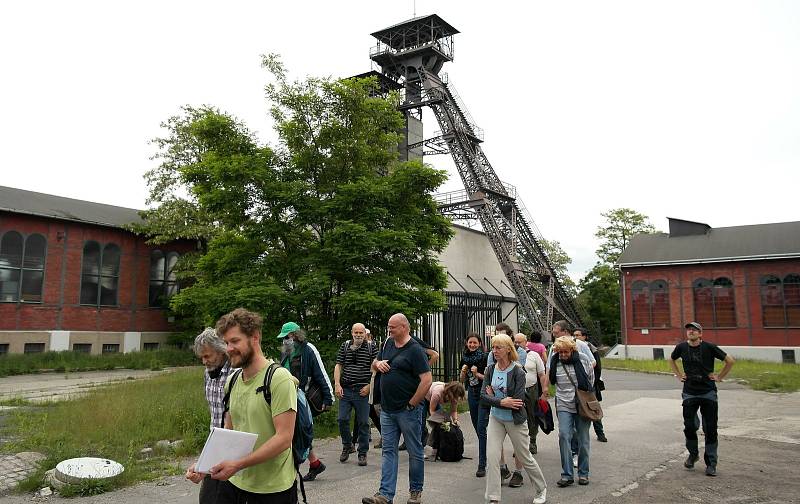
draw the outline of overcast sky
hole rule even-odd
[[[559,241],[572,258],[571,275],[578,279],[595,263],[595,231],[605,210],[626,206],[648,215],[657,229],[666,230],[666,216],[699,221],[717,227],[800,220],[800,1],[552,1],[489,2],[416,0],[416,15],[437,13],[461,32],[455,39],[455,61],[443,68],[485,135],[484,150],[501,180],[513,184],[545,238]],[[242,119],[264,142],[275,142],[263,90],[267,77],[258,55],[279,52],[293,77],[318,76],[345,77],[370,70],[370,33],[413,17],[415,2],[319,1],[270,2],[140,1],[136,2],[38,1],[0,3],[0,185],[142,209],[148,192],[142,174],[154,166],[149,140],[160,134],[159,124],[184,105],[212,104]],[[453,173],[443,191],[462,188],[449,157],[437,156],[425,161]],[[429,115],[424,129],[429,137],[439,127]]]

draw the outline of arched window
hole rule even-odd
[[[633,313],[633,327],[649,327],[650,315],[649,291],[647,282],[639,280],[641,281],[636,281],[632,284],[631,293]]]
[[[14,230],[4,234],[0,240],[0,302],[41,302],[46,252],[46,239],[41,234],[33,234],[24,239],[22,235]]]
[[[150,273],[149,304],[151,307],[163,306],[168,298],[177,293],[179,289],[174,269],[179,258],[179,254],[175,252],[170,252],[165,255],[161,250],[154,250],[151,252]]]
[[[719,277],[712,281],[703,278],[697,279],[693,282],[693,289],[695,312],[695,320],[703,325],[711,327],[736,327],[734,288],[732,281],[725,277]]]
[[[760,281],[763,321],[764,327],[800,327],[800,274],[790,274],[781,279],[774,275],[763,276]]]
[[[84,246],[83,255],[82,276],[80,304],[103,306],[116,306],[118,302],[118,289],[121,251],[118,245],[110,243],[102,247],[97,241],[87,241]]]
[[[660,328],[669,327],[670,323],[670,311],[668,285],[665,280],[655,280],[650,284],[651,298],[651,327]]]

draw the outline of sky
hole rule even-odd
[[[293,78],[350,76],[370,70],[369,50],[376,42],[369,34],[415,16],[436,13],[461,32],[454,39],[454,61],[443,68],[486,138],[482,147],[500,179],[513,185],[545,239],[558,241],[573,260],[569,274],[578,281],[597,261],[595,232],[608,209],[628,207],[647,215],[658,230],[666,231],[669,216],[721,227],[800,220],[800,1],[513,1],[494,2],[407,0],[394,2],[340,1],[248,2],[168,1],[108,2],[35,0],[0,4],[0,185],[134,208],[144,208],[148,192],[143,174],[155,166],[153,138],[163,134],[159,123],[180,112],[181,105],[213,105],[243,120],[267,144],[276,141],[263,90],[269,76],[260,66],[260,54],[279,53]],[[425,161],[452,174],[441,191],[457,190],[463,187],[449,157],[431,156]],[[439,129],[431,113],[424,116],[426,137]]]

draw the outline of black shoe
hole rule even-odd
[[[558,487],[566,487],[571,485],[575,482],[574,481],[573,479],[565,479],[563,478],[559,480],[556,483]]]
[[[359,454],[358,457],[358,465],[361,466],[366,466],[367,464],[367,459],[366,454]]]
[[[500,467],[500,471],[501,469],[501,480],[504,480],[510,478],[512,473],[511,472],[505,465]]]
[[[714,477],[716,476],[716,470],[715,466],[707,466],[705,471],[705,475],[707,476]]]
[[[521,472],[519,471],[514,471],[514,472],[509,482],[509,487],[515,488],[520,487],[523,485],[523,477]]]
[[[476,472],[475,475],[476,477],[481,478],[486,476],[486,472],[485,468],[481,468],[479,467]]]
[[[699,459],[699,455],[697,454],[690,454],[687,458],[684,463],[684,467],[688,468],[689,469],[693,468],[695,464]]]
[[[403,443],[399,445],[398,450],[401,451],[405,451],[407,449],[406,446],[405,442],[403,442]]]
[[[353,452],[351,450],[352,446],[345,445],[343,448],[339,458],[340,462],[344,463],[345,462],[349,459],[349,454]]]
[[[316,468],[310,468],[307,474],[302,477],[303,481],[311,481],[315,480],[320,473],[324,472],[326,468],[325,464],[320,462],[320,465]]]
[[[603,434],[598,434],[597,436],[597,440],[600,442],[606,443],[608,441],[605,435]]]

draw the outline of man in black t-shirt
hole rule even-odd
[[[389,337],[372,367],[375,371],[381,374],[381,424],[383,441],[381,481],[379,490],[374,496],[362,498],[362,504],[387,504],[393,502],[396,490],[398,462],[398,450],[399,434],[403,434],[409,455],[409,489],[410,495],[407,504],[421,504],[424,479],[423,447],[421,439],[421,422],[424,399],[433,381],[425,352],[420,345],[411,338],[409,321],[404,315],[399,313],[390,317],[388,325]]]
[[[718,438],[717,433],[718,403],[716,382],[721,382],[730,371],[735,360],[716,345],[702,340],[702,326],[696,322],[691,322],[685,325],[687,341],[679,343],[672,352],[669,362],[674,374],[683,384],[682,398],[683,402],[684,433],[689,454],[684,464],[685,468],[693,468],[695,463],[699,458],[699,450],[697,432],[699,425],[697,414],[699,409],[702,419],[702,425],[705,436],[705,450],[706,476],[716,476]],[[714,359],[724,361],[724,367],[718,375],[714,373]],[[683,372],[679,371],[676,360],[680,358],[683,365]]]

